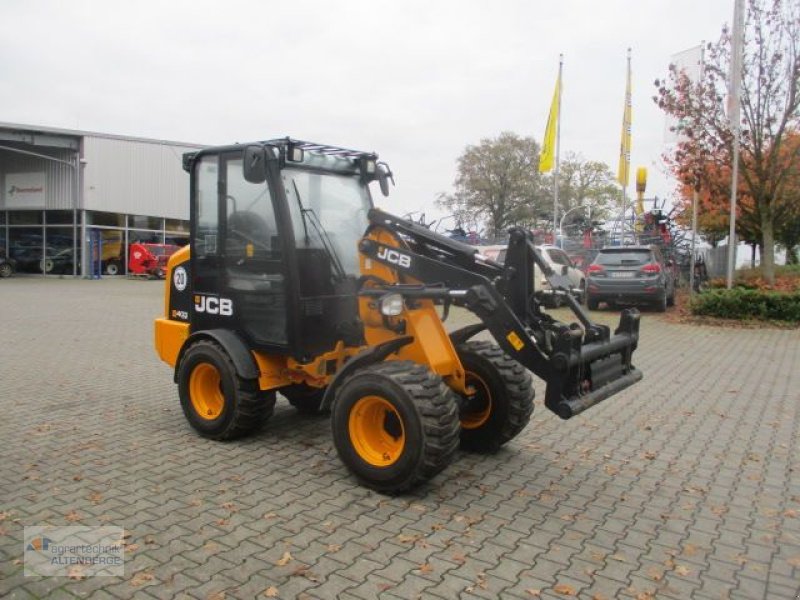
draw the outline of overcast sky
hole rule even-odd
[[[722,25],[732,20],[734,0],[690,0],[426,1],[341,0],[152,2],[3,0],[0,4],[0,74],[0,121],[43,125],[207,144],[252,141],[285,135],[377,152],[393,166],[398,184],[389,200],[378,204],[395,213],[431,209],[437,193],[451,191],[457,159],[466,146],[508,130],[542,140],[561,52],[564,56],[561,149],[606,162],[616,173],[624,97],[626,48],[632,47],[633,97],[633,143],[631,167],[647,166],[650,174],[647,196],[671,196],[673,186],[660,167],[665,119],[652,100],[655,79],[666,74],[671,55],[705,41],[718,39]]]

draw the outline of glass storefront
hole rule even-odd
[[[64,275],[81,274],[81,243],[75,244],[75,235],[80,241],[82,213],[77,213],[77,224],[73,225],[74,213],[70,210],[54,210],[50,211],[0,211],[0,249],[5,249],[8,255],[17,261],[17,271],[21,273]],[[85,211],[87,237],[93,229],[99,231],[103,244],[101,267],[104,275],[125,274],[128,270],[128,261],[131,243],[166,244],[180,246],[188,244],[189,221],[94,211]],[[139,225],[135,227],[127,227],[127,223]]]

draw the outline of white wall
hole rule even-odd
[[[84,139],[83,153],[86,164],[84,168],[84,209],[182,219],[189,219],[189,176],[182,168],[182,153],[199,149],[167,142],[135,140],[87,135]]]

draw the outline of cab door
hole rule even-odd
[[[288,343],[287,326],[287,311],[286,262],[284,258],[284,240],[277,224],[274,195],[268,183],[250,183],[244,177],[242,151],[221,154],[220,167],[220,195],[224,198],[222,210],[224,255],[223,266],[225,283],[233,302],[239,327],[255,347],[284,349]]]
[[[282,260],[283,242],[276,224],[273,195],[267,183],[251,183],[244,180],[241,149],[201,155],[194,165],[192,184],[192,330],[219,328],[236,331],[245,338],[250,347],[271,350],[284,350],[287,344],[285,266]]]

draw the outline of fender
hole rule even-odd
[[[404,336],[387,341],[383,343],[366,349],[353,356],[339,371],[327,388],[321,403],[321,409],[326,410],[330,408],[333,403],[336,392],[345,380],[355,371],[365,366],[383,361],[388,355],[411,343],[414,338],[410,336]]]
[[[196,331],[185,341],[180,351],[175,365],[174,378],[176,384],[178,380],[178,372],[186,349],[196,341],[204,339],[212,340],[221,346],[231,359],[238,375],[244,379],[258,379],[260,372],[255,359],[240,336],[230,330],[218,329]]]

